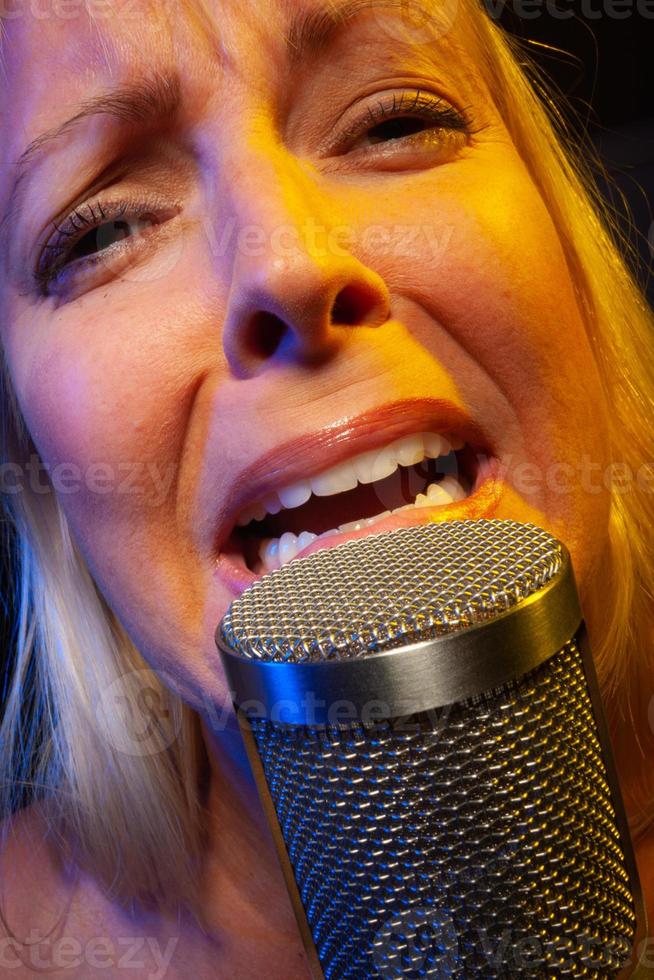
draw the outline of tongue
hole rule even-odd
[[[327,497],[312,497],[301,507],[281,511],[276,515],[270,515],[262,521],[249,525],[248,532],[252,531],[258,537],[280,537],[286,530],[298,535],[304,530],[318,534],[347,523],[368,518],[413,503],[417,495],[425,490],[428,484],[435,482],[443,476],[443,472],[438,473],[436,460],[426,460],[416,466],[410,467],[399,467],[389,478],[370,484],[360,484],[353,490]]]

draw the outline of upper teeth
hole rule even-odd
[[[263,520],[266,514],[276,514],[283,508],[289,509],[300,506],[308,501],[312,494],[319,496],[330,496],[354,489],[358,483],[371,483],[384,479],[394,473],[398,466],[412,466],[427,458],[436,458],[449,455],[450,451],[461,449],[465,443],[457,437],[425,432],[400,438],[382,449],[365,452],[313,477],[296,482],[268,495],[265,499],[243,511],[237,521],[238,526],[245,526],[253,520]]]

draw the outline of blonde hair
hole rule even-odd
[[[4,718],[0,727],[0,815],[8,815],[31,800],[44,799],[63,854],[86,868],[114,899],[126,905],[144,903],[164,912],[185,904],[202,924],[196,871],[203,847],[202,781],[206,763],[198,716],[171,691],[147,665],[100,594],[75,543],[55,494],[36,495],[27,488],[3,501],[13,532],[16,620]],[[654,434],[647,422],[654,402],[653,320],[618,248],[615,226],[602,204],[588,168],[570,142],[552,101],[544,103],[535,90],[543,85],[519,47],[470,0],[469,15],[486,84],[554,220],[562,242],[612,414],[608,437],[614,459],[629,463],[634,471],[654,458]],[[607,563],[588,600],[587,616],[595,625],[595,656],[634,837],[646,831],[654,816],[654,796],[645,761],[653,741],[648,719],[649,686],[654,673],[653,599],[647,584],[654,581],[654,494],[633,490],[630,494],[612,492]],[[130,698],[135,682],[156,690],[162,706],[161,752],[134,757],[118,751],[121,721],[114,716],[115,732],[98,733],[93,716],[103,691],[118,684]],[[23,464],[36,452],[13,395],[6,364],[2,358],[0,402],[5,409],[0,460]],[[206,26],[208,0],[187,0]]]

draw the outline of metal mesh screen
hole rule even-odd
[[[536,526],[508,521],[479,520],[434,524],[365,537],[288,564],[255,582],[242,596],[233,602],[222,622],[222,634],[229,647],[246,657],[264,660],[302,662],[362,656],[457,630],[489,619],[540,589],[559,572],[562,560],[560,542]]]
[[[631,953],[637,922],[580,651],[573,637],[561,651],[516,682],[440,710],[366,727],[361,724],[325,730],[277,725],[265,719],[251,719],[253,733],[323,971],[329,980],[387,980],[391,978],[506,978],[510,977],[613,978]],[[241,656],[261,661],[301,662],[352,658],[407,645],[491,619],[537,592],[560,573],[565,558],[560,544],[542,529],[509,521],[447,522],[370,536],[292,563],[262,578],[233,603],[221,626],[225,643]]]
[[[367,980],[393,978],[497,978],[522,977],[611,978],[626,963],[634,940],[636,919],[579,651],[572,642],[548,662],[503,690],[438,711],[366,729],[361,724],[348,731],[283,728],[261,720],[252,721],[255,739],[319,957],[328,980]]]

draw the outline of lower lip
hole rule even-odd
[[[315,541],[295,557],[294,561],[307,557],[313,553],[337,546],[363,537],[424,524],[458,520],[472,520],[492,517],[497,510],[505,485],[498,479],[499,461],[493,459],[486,461],[478,477],[478,485],[472,494],[464,499],[445,506],[422,507],[389,516],[371,526],[354,531],[333,534]],[[254,573],[225,554],[221,554],[216,561],[214,576],[221,585],[236,597],[264,575]]]

